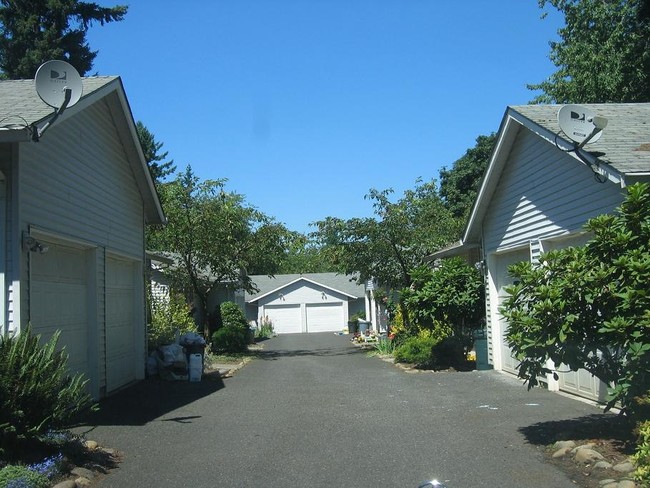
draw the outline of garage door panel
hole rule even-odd
[[[265,306],[264,313],[271,320],[275,332],[279,334],[288,333],[298,333],[302,332],[302,322],[300,305],[288,305],[284,306],[276,305]]]
[[[106,388],[108,392],[112,391],[131,382],[136,379],[135,354],[135,314],[134,305],[135,289],[133,279],[133,262],[119,259],[108,258],[106,269],[106,340],[105,344],[106,352]]]
[[[88,352],[88,313],[87,270],[86,255],[83,250],[47,242],[49,249],[46,254],[30,254],[31,278],[30,285],[30,321],[33,333],[41,335],[43,341],[48,340],[58,329],[60,332],[58,347],[65,349],[69,357],[68,364],[69,370],[90,376]]]
[[[307,324],[307,332],[332,332],[341,330],[343,327],[343,308],[341,303],[330,303],[326,304],[309,304],[306,306]]]

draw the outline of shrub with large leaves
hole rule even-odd
[[[508,288],[509,296],[500,311],[509,323],[507,341],[519,361],[519,376],[528,380],[530,386],[537,385],[539,375],[557,373],[546,366],[548,359],[573,370],[583,368],[612,386],[608,406],[620,403],[627,412],[647,417],[640,400],[650,388],[650,185],[636,184],[628,188],[627,198],[614,215],[604,215],[589,220],[585,229],[593,234],[593,239],[581,247],[571,247],[542,254],[538,266],[524,261],[509,268],[516,284]]]
[[[39,336],[31,334],[30,327],[14,337],[0,337],[0,445],[6,446],[14,442],[36,437],[49,430],[63,427],[78,413],[91,405],[92,399],[85,389],[87,381],[81,374],[70,374],[67,365],[68,354],[56,347],[60,332],[55,333],[46,343],[40,344]]]

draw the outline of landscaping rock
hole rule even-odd
[[[588,443],[573,448],[572,451],[573,454],[578,453],[576,452],[582,449],[589,449],[593,450],[596,446],[596,444],[592,443]]]
[[[567,448],[568,450],[572,449],[576,447],[576,445],[575,441],[570,440],[568,441],[559,441],[554,444],[554,449],[558,450]]]
[[[626,462],[620,463],[614,466],[613,467],[614,471],[621,473],[629,473],[635,470],[635,466],[630,462],[628,461]]]
[[[599,486],[603,488],[610,488],[614,487],[618,484],[617,480],[613,479],[604,479],[599,482]]]
[[[631,480],[622,480],[618,482],[618,487],[616,488],[636,488],[636,486],[637,486],[635,482]]]
[[[612,468],[612,464],[606,461],[599,461],[594,465],[594,469],[608,469]]]
[[[98,444],[96,441],[88,440],[84,442],[84,446],[88,449],[91,450],[93,450],[97,449],[98,445]]]
[[[76,488],[77,486],[74,480],[65,480],[53,486],[53,488]]]
[[[592,449],[588,448],[583,448],[577,450],[575,454],[575,462],[582,464],[591,464],[600,461],[604,460],[604,457],[598,452]]]
[[[563,447],[558,449],[553,453],[552,457],[554,458],[558,458],[563,457],[570,453],[572,448],[570,447]]]
[[[91,470],[81,467],[75,467],[75,468],[71,470],[71,474],[76,475],[74,476],[90,479],[94,478],[95,474]]]
[[[91,486],[91,482],[88,478],[82,477],[78,477],[80,478],[75,479],[75,486],[78,488],[87,488]]]

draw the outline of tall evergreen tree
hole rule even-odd
[[[542,8],[548,3],[565,15],[565,26],[559,29],[560,40],[550,43],[551,50],[550,59],[559,69],[543,82],[527,86],[533,90],[542,90],[542,94],[533,99],[534,103],[594,103],[617,102],[650,102],[650,0],[538,0]]]
[[[164,143],[156,141],[154,134],[150,132],[142,122],[138,121],[136,125],[136,129],[139,140],[152,177],[156,183],[160,183],[168,176],[174,173],[176,170],[173,159],[164,161],[168,155],[168,151],[160,152]]]
[[[101,7],[96,3],[73,0],[0,0],[0,68],[3,77],[13,79],[30,79],[34,77],[37,69],[44,62],[51,59],[62,59],[73,65],[82,76],[91,70],[98,51],[92,51],[86,41],[86,34],[90,26],[97,22],[101,25],[110,22],[122,20],[127,12],[127,6]]]

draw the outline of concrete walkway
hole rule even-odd
[[[562,437],[561,429],[577,428],[602,416],[598,408],[542,390],[528,391],[517,379],[494,371],[461,373],[409,373],[353,347],[347,337],[331,334],[286,335],[266,341],[263,356],[245,366],[228,379],[213,374],[200,383],[145,381],[104,401],[101,412],[77,430],[107,446],[123,452],[123,464],[100,482],[100,487],[414,487],[427,478],[446,480],[449,488],[472,487],[509,488],[536,487],[568,488],[577,486],[562,473],[543,461],[542,447]]]

